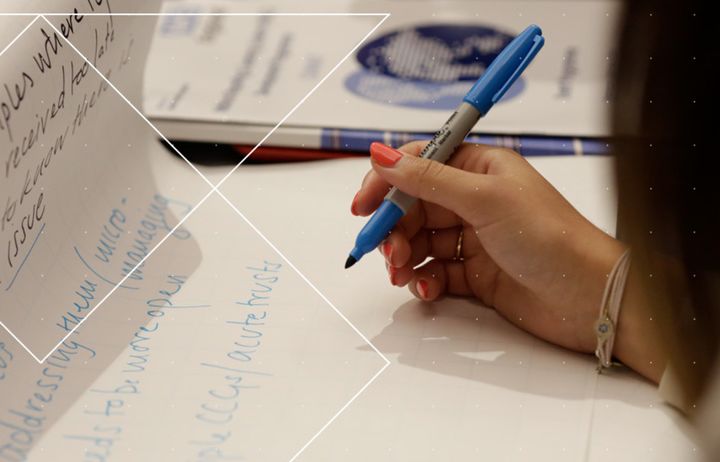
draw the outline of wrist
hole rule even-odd
[[[647,378],[658,383],[664,370],[667,360],[658,338],[655,322],[647,305],[647,299],[644,295],[641,276],[630,261],[630,268],[615,325],[615,339],[612,354],[615,359]],[[609,281],[608,276],[614,266],[626,249],[622,243],[595,228],[596,233],[602,233],[600,237],[589,232],[577,241],[577,253],[582,261],[586,262],[587,278],[581,285],[585,288],[583,297],[590,305],[586,308],[591,317],[583,325],[581,337],[589,339],[585,348],[587,352],[594,352],[598,343],[597,333],[595,329],[595,323],[599,318],[603,293]]]
[[[596,329],[596,323],[600,316],[603,294],[609,281],[609,274],[614,266],[626,249],[623,244],[595,227],[581,234],[575,245],[575,254],[578,262],[578,267],[583,269],[578,273],[582,276],[576,283],[580,291],[576,298],[578,311],[583,313],[583,321],[578,326],[578,340],[583,346],[581,350],[590,353],[594,353],[598,344],[598,339]]]
[[[655,383],[659,383],[666,365],[667,359],[658,336],[656,323],[647,304],[647,299],[644,295],[643,290],[641,276],[631,264],[630,272],[621,304],[618,322],[617,323],[614,356],[622,363]]]

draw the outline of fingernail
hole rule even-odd
[[[392,245],[387,241],[385,241],[382,245],[381,249],[383,254],[388,260],[388,262],[391,258],[392,252]]]
[[[428,282],[422,279],[419,279],[416,284],[416,288],[418,293],[422,299],[427,299],[428,297]]]
[[[357,203],[360,192],[358,191],[355,195],[352,201],[351,206],[351,212],[352,214],[357,216],[358,215],[357,208]]]
[[[402,153],[384,144],[377,142],[373,142],[370,147],[370,152],[372,160],[381,166],[386,167],[392,167],[403,157]]]
[[[390,281],[392,285],[397,285],[396,282],[396,278],[397,270],[396,268],[392,266],[388,266],[388,269]]]

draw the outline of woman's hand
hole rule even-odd
[[[518,326],[550,342],[581,352],[594,352],[596,345],[594,324],[598,317],[602,295],[610,270],[624,250],[620,243],[594,226],[581,215],[520,155],[508,149],[479,145],[462,144],[447,166],[418,157],[425,143],[413,142],[397,151],[376,142],[371,148],[372,166],[353,202],[352,211],[355,215],[369,216],[379,205],[391,185],[419,199],[418,203],[399,223],[380,248],[386,259],[391,283],[398,286],[408,285],[412,293],[423,300],[432,301],[445,294],[476,297]],[[461,259],[455,259],[459,234],[463,233]]]

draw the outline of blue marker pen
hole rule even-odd
[[[460,105],[436,134],[423,151],[420,156],[439,162],[445,163],[470,132],[478,120],[487,114],[491,107],[499,100],[518,78],[545,43],[541,29],[535,25],[531,25],[509,43],[493,61],[467,94]],[[352,266],[364,255],[374,249],[385,239],[401,217],[411,208],[416,199],[393,187],[385,197],[383,202],[357,236],[355,245],[345,264],[345,268]]]

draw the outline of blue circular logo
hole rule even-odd
[[[350,75],[344,83],[353,94],[378,102],[416,108],[445,110],[454,109],[473,84],[508,43],[512,40],[513,36],[489,27],[470,25],[443,24],[412,27],[390,32],[364,45],[357,54],[357,60],[362,65],[362,69]],[[503,101],[522,93],[525,84],[521,78],[505,94]]]

